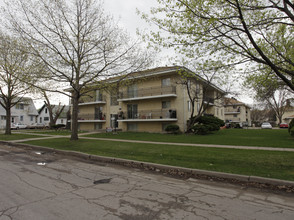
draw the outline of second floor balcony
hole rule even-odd
[[[151,99],[169,97],[177,97],[176,91],[176,87],[174,86],[166,86],[164,87],[150,87],[130,90],[122,92],[119,94],[119,98],[118,101],[127,101],[134,100]]]
[[[118,121],[128,122],[129,121],[136,121],[140,122],[145,121],[177,121],[177,111],[175,110],[166,110],[162,109],[160,110],[154,110],[134,111],[121,111],[118,116]]]
[[[100,95],[96,97],[86,96],[82,96],[79,101],[79,105],[84,105],[99,104],[105,104],[106,102],[106,96],[105,96],[101,94]]]
[[[96,114],[79,114],[78,117],[78,122],[104,122],[106,121],[106,117],[104,113],[100,113]]]

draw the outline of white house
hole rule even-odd
[[[49,126],[50,121],[49,112],[49,111],[45,104],[38,110],[38,112],[37,123],[42,124],[46,125],[44,126]],[[70,107],[71,106],[65,106],[62,112],[58,118],[56,122],[56,124],[62,124],[66,125],[67,123],[67,112],[69,111]],[[54,114],[63,106],[56,105],[52,105],[53,109],[53,114]]]
[[[36,123],[38,112],[34,104],[32,99],[27,97],[23,97],[19,103],[12,107],[11,112],[11,123],[21,123],[27,125],[31,125],[35,123]],[[6,112],[4,108],[0,105],[0,129],[4,129],[6,125]]]

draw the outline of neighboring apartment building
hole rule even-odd
[[[12,107],[11,112],[11,123],[21,123],[27,125],[31,125],[35,123],[38,115],[38,113],[32,99],[31,98],[23,97],[19,103]],[[6,125],[6,112],[4,108],[0,105],[0,114],[1,118],[0,123],[0,129],[4,129]]]
[[[190,117],[191,105],[186,89],[181,84],[177,83],[180,77],[178,73],[179,69],[191,73],[191,71],[183,67],[161,67],[153,69],[134,73],[127,76],[124,80],[124,86],[120,85],[119,90],[112,92],[97,90],[85,96],[81,97],[79,107],[79,130],[97,130],[110,128],[125,131],[156,132],[160,132],[164,131],[165,127],[170,124],[178,124],[182,132],[186,130],[187,121]],[[207,100],[209,106],[205,112],[206,114],[210,114],[224,120],[224,110],[222,98],[216,99],[220,94],[224,95],[224,91],[211,84],[207,90],[205,100]],[[200,92],[207,83],[204,79],[200,79],[198,88]],[[105,82],[115,84],[118,79],[114,78]],[[199,108],[200,104],[198,102],[195,106],[195,111]]]
[[[45,126],[49,126],[50,121],[49,112],[49,111],[45,104],[38,110],[38,112],[39,114],[37,118],[37,123]],[[67,116],[69,109],[70,111],[70,106],[65,106],[62,112],[58,118],[56,122],[56,124],[62,124],[66,125],[67,123]],[[53,114],[60,109],[61,109],[62,106],[58,105],[52,105],[53,109]]]
[[[231,123],[240,124],[241,126],[246,125],[251,126],[251,114],[250,107],[244,103],[237,100],[238,99],[232,98],[224,98],[225,116],[225,122],[227,123]]]

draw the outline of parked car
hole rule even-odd
[[[32,124],[27,126],[27,128],[32,129],[41,129],[45,128],[45,125],[44,124],[34,123]]]
[[[288,128],[288,124],[286,123],[282,123],[278,126],[281,128]]]
[[[263,124],[262,122],[261,128],[264,129],[272,129],[272,125],[270,123],[266,122],[264,122]]]
[[[12,123],[11,128],[12,129],[23,129],[27,128],[27,125],[20,123]]]

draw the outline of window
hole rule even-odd
[[[61,119],[61,124],[65,123],[63,121],[65,120]]]
[[[30,116],[30,121],[34,121],[34,116]]]
[[[136,104],[129,104],[127,105],[128,113],[128,119],[133,119],[138,118],[138,114],[137,109],[138,111],[138,105]]]
[[[49,121],[49,117],[44,117],[44,121]]]
[[[119,103],[117,99],[118,99],[118,95],[116,91],[114,92],[112,92],[110,98],[110,105],[113,106],[120,104]]]
[[[20,121],[23,121],[24,120],[24,116],[21,115],[20,117]]]
[[[94,129],[97,130],[101,130],[102,128],[102,124],[100,123],[95,123],[94,125]]]
[[[134,85],[130,85],[128,88],[128,92],[127,90],[128,94],[128,98],[133,98],[138,96],[138,89],[136,84],[132,84]]]
[[[6,116],[1,116],[1,120],[6,120]]]
[[[169,86],[171,85],[171,81],[170,78],[164,78],[166,79],[162,79],[162,87]]]
[[[237,114],[234,114],[234,117],[237,117]]]
[[[220,109],[216,108],[216,113],[217,117],[219,114],[219,110]]]
[[[18,103],[20,104],[17,104],[15,108],[18,109],[24,109],[24,104]]]
[[[188,111],[191,112],[191,102],[189,101],[187,102],[188,106]]]
[[[47,114],[48,113],[48,109],[46,107],[45,109],[45,113]]]
[[[233,104],[233,109],[236,109],[238,107],[234,105]]]
[[[96,90],[95,101],[102,101],[102,92],[101,94],[100,90]]]
[[[42,118],[41,116],[39,120],[40,122],[41,124],[42,122]]]
[[[162,101],[162,109],[170,108],[171,106],[171,102],[169,101]]]

